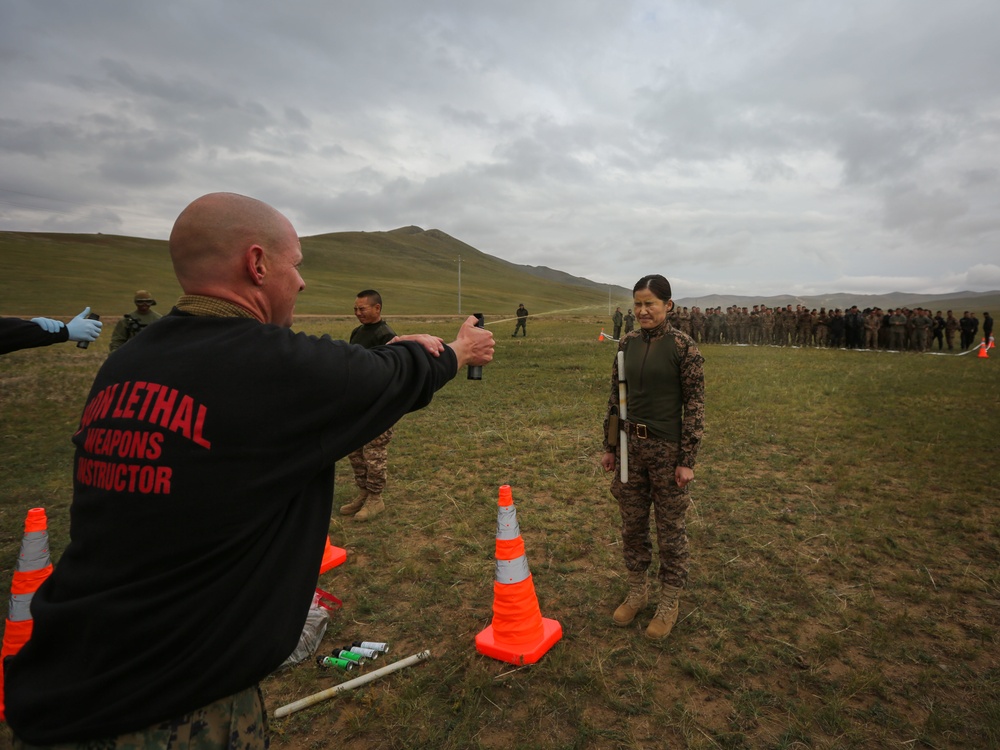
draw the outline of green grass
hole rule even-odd
[[[461,375],[426,409],[401,420],[391,445],[387,512],[368,525],[335,518],[329,530],[333,543],[348,549],[348,562],[321,577],[320,584],[345,600],[331,621],[322,649],[362,637],[391,642],[390,660],[430,648],[431,660],[271,724],[276,748],[865,748],[880,747],[987,748],[1000,746],[1000,541],[997,536],[999,499],[993,453],[1000,408],[996,396],[998,359],[706,345],[707,426],[688,517],[693,565],[677,628],[665,643],[650,644],[641,635],[651,609],[631,628],[614,628],[609,617],[625,592],[617,511],[599,460],[599,435],[614,348],[596,340],[604,315],[548,317],[529,323],[529,339],[510,339],[513,324],[496,324],[497,356],[478,383]],[[72,432],[91,378],[104,357],[100,342],[86,352],[65,345],[0,357],[0,585],[8,586],[27,508],[47,507],[55,558],[68,542]],[[517,668],[477,654],[473,637],[491,622],[497,487],[510,483],[542,613],[562,623],[564,637],[534,666]],[[305,663],[264,681],[269,710],[347,679]],[[451,339],[458,319],[389,317],[398,332],[427,331]],[[304,319],[304,330],[347,336],[353,319]],[[352,496],[347,461],[338,465],[337,504]]]

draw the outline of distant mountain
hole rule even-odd
[[[498,258],[494,258],[497,262],[544,280],[556,283],[579,287],[606,294],[610,291],[615,299],[627,298],[631,297],[631,290],[617,285],[610,285],[575,276],[546,266],[540,266],[517,264]],[[410,226],[390,231],[393,233],[398,233],[410,235],[424,234],[431,237],[463,247],[472,252],[479,253],[482,252],[438,229],[423,230],[419,227]]]

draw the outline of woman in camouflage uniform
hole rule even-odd
[[[654,510],[658,547],[660,594],[656,612],[646,631],[646,637],[657,640],[667,637],[677,619],[679,595],[687,580],[689,555],[684,517],[690,501],[688,490],[704,428],[704,360],[693,338],[670,326],[666,318],[673,306],[669,281],[659,274],[641,278],[632,291],[639,330],[623,337],[618,348],[623,351],[627,388],[627,421],[620,422],[627,435],[628,481],[622,482],[613,415],[618,413],[618,361],[613,366],[612,385],[604,427],[604,453],[600,464],[607,471],[615,471],[611,492],[618,501],[622,519],[623,555],[629,583],[629,594],[613,615],[615,625],[628,626],[648,602],[647,572],[653,558],[649,530],[650,508]]]

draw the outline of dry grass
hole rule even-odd
[[[390,449],[389,511],[369,525],[334,519],[330,531],[333,543],[348,549],[348,561],[319,582],[346,602],[331,622],[322,649],[361,638],[390,641],[393,659],[430,648],[432,660],[271,724],[276,748],[842,748],[984,748],[1000,746],[998,491],[992,465],[998,416],[996,359],[705,346],[709,422],[688,520],[694,564],[676,632],[662,645],[643,640],[641,626],[614,628],[609,617],[624,592],[617,513],[598,461],[600,424],[614,349],[595,340],[603,318],[566,318],[529,323],[529,339],[511,340],[505,326],[497,326],[498,356],[479,383],[458,378],[427,409],[402,420]],[[26,508],[47,506],[55,554],[67,541],[71,432],[100,354],[49,348],[0,358],[0,432],[3,472],[0,482],[0,559],[14,561]],[[537,665],[519,668],[478,655],[473,639],[491,620],[496,491],[511,483],[542,614],[561,622],[565,636]],[[264,692],[271,710],[346,679],[306,663],[267,679]],[[397,329],[451,333],[451,322],[392,320]],[[338,465],[337,503],[351,496],[348,465]],[[331,330],[343,337],[351,325],[346,319]]]

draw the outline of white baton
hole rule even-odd
[[[622,483],[628,483],[628,468],[627,435],[625,428],[625,421],[627,417],[627,388],[625,376],[625,368],[624,351],[619,351],[617,355],[618,361],[619,405],[619,415],[621,422],[621,427],[619,436],[620,454],[620,479]]]

